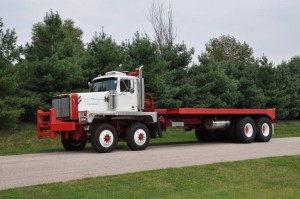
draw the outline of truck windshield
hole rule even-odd
[[[116,90],[116,85],[118,85],[114,82],[117,81],[117,78],[107,78],[103,79],[95,80],[94,83],[93,81],[90,87],[90,92],[101,92],[105,91]]]

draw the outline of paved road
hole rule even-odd
[[[296,138],[284,138],[272,139],[267,143],[238,144],[228,143],[194,143],[154,146],[150,146],[146,151],[130,151],[126,149],[120,149],[108,154],[100,154],[88,151],[78,152],[67,152],[47,153],[23,155],[5,156],[0,156],[0,190],[16,187],[20,187],[46,183],[67,181],[89,177],[112,175],[133,172],[165,168],[208,164],[209,163],[251,159],[274,156],[293,155],[300,155],[300,137]]]

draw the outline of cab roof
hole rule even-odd
[[[108,71],[110,72],[106,72],[105,75],[99,75],[99,76],[94,78],[92,81],[94,81],[100,79],[115,77],[115,78],[122,77],[132,78],[136,78],[136,77],[129,75],[125,74],[127,73],[116,71]]]

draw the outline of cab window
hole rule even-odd
[[[105,79],[100,79],[93,82],[92,83],[90,87],[90,92],[101,92],[105,91],[116,90],[116,83],[115,83],[117,79],[118,78],[103,78]]]
[[[129,92],[131,87],[130,86],[130,80],[128,79],[121,79],[120,84],[120,91],[123,92]]]

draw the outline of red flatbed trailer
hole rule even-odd
[[[210,141],[217,140],[225,134],[229,136],[230,140],[245,143],[249,143],[255,140],[265,142],[269,141],[274,131],[275,113],[275,109],[230,109],[222,108],[224,109],[212,108],[172,108],[168,109],[155,109],[160,118],[160,122],[163,130],[171,126],[180,126],[185,128],[185,130],[190,130],[195,129],[196,138],[200,141]]]
[[[275,118],[275,109],[231,109],[205,108],[172,108],[168,109],[155,109],[156,112],[160,115],[168,116],[171,115],[177,116],[175,115],[186,116],[193,115],[197,116],[220,115],[265,115],[269,117],[270,119],[274,120]]]
[[[202,123],[208,118],[212,118],[219,117],[226,118],[230,119],[230,118],[246,116],[251,116],[255,117],[262,116],[268,117],[270,119],[271,123],[274,123],[275,119],[275,109],[231,109],[203,108],[171,108],[169,109],[155,109],[155,112],[157,112],[159,116],[160,116],[166,119],[173,119],[178,121],[181,120],[187,122],[187,124],[193,124],[197,125]]]

